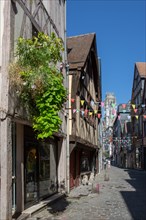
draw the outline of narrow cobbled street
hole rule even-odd
[[[57,220],[119,220],[146,220],[146,172],[138,170],[133,170],[123,169],[112,166],[111,168],[106,171],[103,170],[96,178],[96,179],[92,186],[82,186],[77,188],[70,193],[69,197],[64,198],[58,201],[50,206],[46,209],[38,213],[30,219]]]

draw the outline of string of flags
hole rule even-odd
[[[87,115],[91,116],[95,115],[96,117],[101,118],[101,112],[98,112],[98,110],[90,110],[86,109],[84,110],[82,109],[84,105],[85,101],[86,100],[80,100],[81,105],[81,109],[71,109],[73,110],[73,114],[75,113],[79,113],[79,111],[82,115],[83,116],[87,116]],[[139,109],[140,108],[144,109],[146,106],[145,104],[142,104],[141,107],[136,108],[136,105],[134,104],[129,104],[128,102],[128,106],[131,105],[133,110],[134,115],[127,115],[127,118],[130,119],[131,117],[135,117],[137,120],[139,117],[138,113]],[[95,102],[92,100],[91,100],[90,104],[93,108],[95,104],[97,106],[99,106],[103,108],[104,108],[105,104],[103,101],[99,102]],[[115,117],[117,112],[115,109],[113,109],[111,115],[110,114],[111,118],[111,119]],[[121,104],[123,109],[123,113],[126,113],[126,110],[127,104]],[[115,103],[111,103],[111,107],[115,108],[116,104]],[[71,103],[74,103],[75,101],[75,99],[73,98],[71,98]],[[146,114],[143,114],[144,119],[146,119]],[[121,117],[119,114],[118,117],[119,121],[121,118]]]

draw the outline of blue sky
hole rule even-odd
[[[106,92],[113,92],[115,95],[117,100],[117,104],[123,103],[127,103],[131,99],[131,95],[134,71],[134,66],[135,62],[146,62],[146,0],[114,0],[116,1],[108,0],[101,0],[103,1],[95,0],[67,0],[67,36],[76,36],[82,34],[92,33],[96,33],[97,49],[98,55],[101,59],[102,67],[102,100],[104,101]]]

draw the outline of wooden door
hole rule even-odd
[[[73,188],[75,185],[75,172],[76,168],[75,163],[75,151],[73,150],[70,156],[70,188]]]

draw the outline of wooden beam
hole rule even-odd
[[[55,24],[48,13],[48,12],[45,7],[42,1],[43,0],[40,0],[41,6],[42,4],[43,9],[46,13],[49,19],[51,24],[56,32],[56,33],[58,36],[59,38],[59,32]]]
[[[26,6],[22,0],[16,0],[18,3],[22,8],[31,21],[32,23],[39,32],[42,32],[42,29],[37,22],[36,22],[34,18]]]

